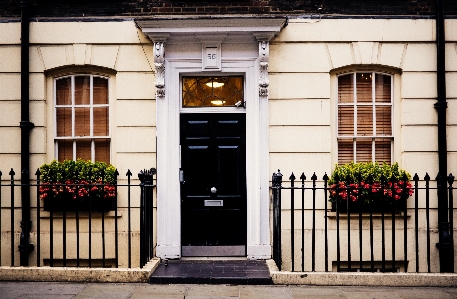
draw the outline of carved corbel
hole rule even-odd
[[[154,63],[156,74],[156,79],[155,83],[156,91],[156,98],[163,97],[165,96],[165,63],[164,46],[164,42],[159,41],[161,42],[154,42]]]
[[[265,40],[261,40],[263,41],[259,41],[259,62],[260,60],[259,67],[259,95],[265,97],[269,96],[268,95],[268,89],[269,85],[268,72],[269,48],[269,42]]]

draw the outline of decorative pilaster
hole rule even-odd
[[[269,85],[268,72],[269,48],[269,42],[266,40],[263,40],[259,41],[259,76],[259,96],[264,97],[268,97],[268,89]]]
[[[156,98],[161,98],[165,97],[165,59],[164,46],[164,42],[160,41],[156,41],[155,43],[154,41],[154,63],[156,74],[155,86],[156,88]]]

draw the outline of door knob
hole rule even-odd
[[[217,189],[215,187],[211,187],[210,191],[212,192],[210,193],[214,193],[213,194],[217,192]]]

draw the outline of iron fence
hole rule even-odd
[[[306,181],[306,177],[302,172],[297,185],[295,174],[291,174],[288,181],[283,182],[282,175],[279,171],[272,176],[273,257],[280,270],[299,271],[316,271],[413,272],[439,272],[440,256],[439,246],[446,247],[449,267],[454,273],[454,221],[456,212],[453,206],[453,186],[454,178],[451,173],[447,178],[449,222],[439,224],[437,220],[438,208],[437,192],[441,179],[432,180],[428,174],[421,180],[417,174],[412,179],[411,191],[412,195],[405,198],[404,204],[397,204],[393,209],[387,201],[375,207],[372,199],[366,204],[354,197],[352,203],[349,194],[361,194],[361,187],[347,184],[340,188],[337,184],[328,186],[329,177],[325,174],[320,181],[315,173],[311,176],[311,180]],[[386,179],[378,188],[381,193],[395,191]],[[334,200],[330,202],[330,194],[345,193],[346,200]],[[438,244],[439,229],[444,229],[446,243]]]
[[[97,183],[92,185],[73,183],[58,184],[54,183],[43,184],[40,180],[40,171],[36,171],[36,179],[28,185],[32,191],[30,210],[31,230],[24,233],[23,222],[19,219],[22,207],[20,194],[22,185],[17,182],[13,168],[9,173],[9,180],[2,181],[2,174],[0,170],[0,266],[19,266],[18,253],[21,249],[20,239],[27,236],[28,265],[32,266],[119,267],[143,267],[153,256],[154,240],[153,236],[154,194],[154,182],[155,168],[138,173],[139,184],[132,184],[133,173],[129,170],[121,181],[116,170],[116,182],[112,184]],[[86,196],[81,199],[74,194],[80,190],[88,190]],[[115,197],[108,198],[103,191],[111,188]],[[50,195],[60,193],[66,196],[51,199]],[[98,193],[90,192],[92,190],[102,190]]]

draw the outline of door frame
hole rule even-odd
[[[166,92],[164,98],[158,99],[156,104],[157,122],[157,238],[156,256],[163,258],[181,258],[180,187],[179,175],[180,161],[179,141],[180,133],[179,125],[181,109],[180,79],[183,74],[191,73],[196,74],[201,73],[202,67],[201,60],[167,58],[165,62],[166,73],[165,80]],[[246,122],[246,158],[247,212],[247,257],[251,259],[267,259],[271,257],[269,214],[268,121],[268,102],[264,98],[260,101],[258,86],[259,78],[258,74],[259,60],[252,58],[238,59],[222,59],[222,75],[231,73],[244,74],[245,78]]]
[[[215,16],[213,19],[184,17],[135,20],[136,26],[154,43],[152,48],[155,72],[156,100],[156,139],[157,195],[156,256],[163,258],[180,258],[181,252],[180,212],[179,152],[180,78],[183,73],[206,74],[211,71],[219,74],[234,73],[245,75],[246,125],[247,229],[247,258],[252,259],[271,259],[269,191],[268,102],[268,70],[269,42],[288,23],[285,17],[253,17]],[[213,60],[213,54],[217,58],[217,64]]]

